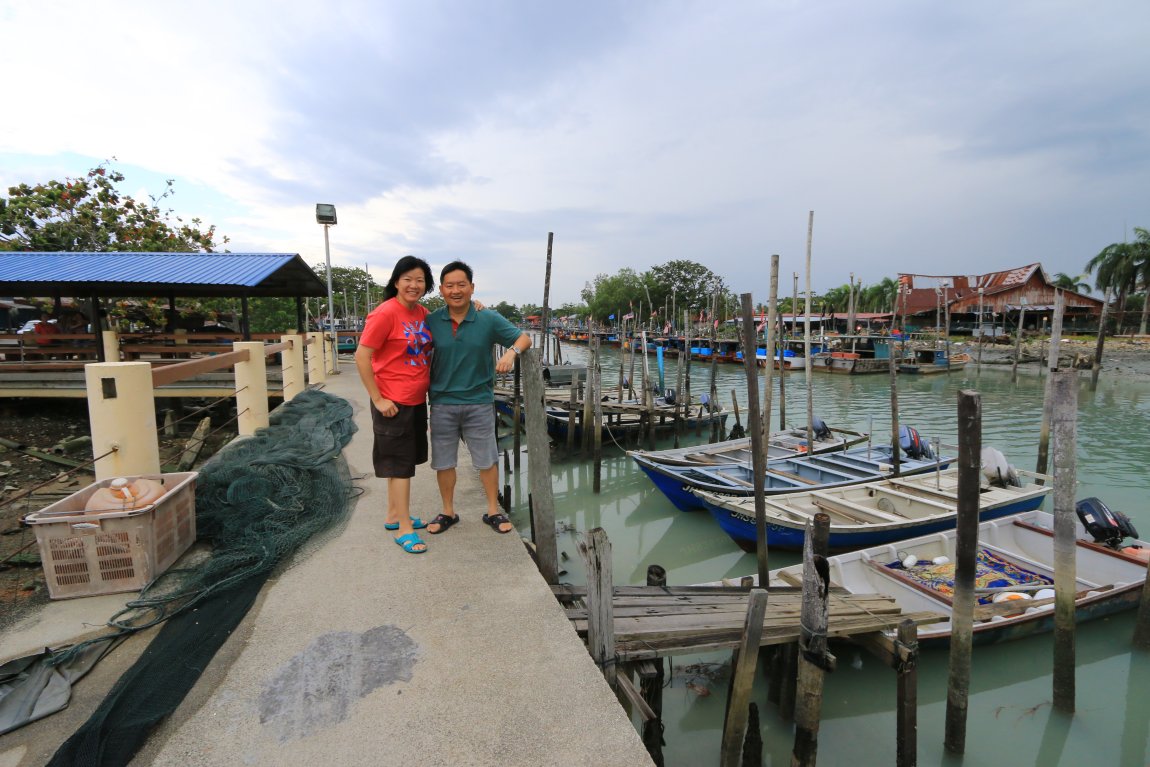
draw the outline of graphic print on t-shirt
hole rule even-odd
[[[414,366],[427,366],[427,355],[431,347],[431,337],[423,319],[412,322],[403,322],[403,329],[404,335],[407,342],[406,351],[407,358],[404,364]]]

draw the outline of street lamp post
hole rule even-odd
[[[335,333],[332,271],[330,253],[329,227],[337,224],[337,218],[335,206],[331,204],[316,204],[316,221],[324,227],[327,292],[327,314],[329,324],[333,337]],[[338,365],[332,364],[334,374],[339,374]],[[338,348],[338,338],[336,335],[336,345]]]

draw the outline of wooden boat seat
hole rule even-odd
[[[779,469],[769,468],[767,473],[772,473],[799,482],[810,485],[817,485],[821,483],[816,480],[809,479],[795,473],[789,472]]]
[[[809,495],[815,506],[840,514],[861,523],[872,523],[884,521],[893,522],[903,522],[907,519],[900,515],[895,515],[833,495],[827,494],[821,491],[810,491]]]
[[[753,483],[736,476],[720,470],[714,470],[714,474],[727,480],[746,487],[754,487]]]
[[[941,511],[952,512],[956,509],[953,503],[950,504],[905,492],[886,487],[875,490],[875,496],[890,496],[928,505]],[[935,493],[937,492],[932,490],[928,492]],[[944,493],[938,493],[936,494],[947,495]]]

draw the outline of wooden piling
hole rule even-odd
[[[593,402],[599,395],[595,388],[590,366],[588,366],[587,374],[583,392],[582,409],[580,423],[581,427],[580,444],[581,455],[585,458],[589,457],[593,446],[593,441],[590,430],[594,416]],[[597,337],[593,335],[589,340],[589,349]]]
[[[759,402],[759,393],[754,349],[754,307],[751,293],[743,293],[741,298],[743,337],[752,341],[751,346],[752,352],[748,353],[746,344],[744,344],[744,363],[748,395],[748,422],[751,427],[752,466],[756,523],[756,541],[758,573],[760,587],[766,588],[768,583],[768,562],[766,513],[764,489],[766,465],[766,452]]]
[[[737,659],[732,670],[732,683],[723,735],[720,767],[738,767],[741,761],[741,753],[747,725],[747,713],[763,628],[763,623],[769,597],[765,589],[757,588],[750,592],[741,643],[737,653]]]
[[[513,375],[513,401],[512,405],[513,417],[513,457],[515,470],[519,471],[520,465],[522,423],[522,411],[521,406],[522,400],[521,377],[521,358],[516,356]]]
[[[1012,382],[1017,382],[1017,372],[1021,349],[1021,343],[1024,331],[1025,311],[1025,306],[1023,305],[1020,310],[1018,327],[1016,335],[1014,353],[1012,363]]]
[[[1147,579],[1142,588],[1133,640],[1134,647],[1143,650],[1150,650],[1150,579]]]
[[[685,364],[684,353],[680,352],[677,356],[676,373],[676,381],[674,411],[674,448],[680,447],[680,439],[683,427],[683,415],[689,406],[689,400],[684,399],[683,381]],[[689,356],[689,343],[685,353]],[[688,315],[685,311],[684,316],[685,322]]]
[[[717,404],[717,323],[718,290],[715,290],[712,295],[710,323],[711,323],[710,344],[710,362],[709,409],[712,416],[710,442],[714,443],[721,439],[720,421],[713,417]]]
[[[599,340],[597,336],[593,341],[592,360],[592,369],[588,371],[588,375],[594,379],[594,390],[596,394],[593,407],[592,432],[593,492],[597,495],[601,490],[603,417],[602,397],[598,394],[602,391],[602,377],[601,373]]]
[[[657,658],[639,664],[640,696],[654,715],[652,719],[644,721],[642,727],[642,739],[656,767],[661,767],[665,764],[662,749],[665,744],[663,737],[664,726],[662,721],[663,691],[665,680],[665,659]]]
[[[898,626],[897,643],[907,651],[907,659],[897,665],[896,738],[896,767],[914,767],[917,762],[917,664],[918,650],[917,627],[912,620],[903,620]]]
[[[786,388],[787,369],[784,363],[784,359],[785,345],[783,341],[785,338],[785,333],[783,332],[784,324],[781,313],[779,316],[779,346],[780,360],[779,383],[779,430],[786,429],[786,398],[785,394]]]
[[[895,477],[900,476],[901,453],[900,444],[897,373],[897,364],[895,350],[895,342],[892,336],[889,353],[890,398],[891,406],[891,423],[892,435],[891,439],[892,473]]]
[[[1055,300],[1054,317],[1051,331],[1049,357],[1047,367],[1051,375],[1046,377],[1043,415],[1040,431],[1036,471],[1040,474],[1046,474],[1049,463],[1049,448],[1052,399],[1051,390],[1053,375],[1058,370],[1059,362],[1060,340],[1063,320],[1064,302],[1062,290],[1055,290]],[[1038,477],[1036,484],[1044,484],[1044,480]]]
[[[536,350],[528,349],[518,358],[523,362],[524,374],[529,466],[529,486],[532,499],[534,538],[541,573],[547,583],[558,584],[558,555],[555,531],[555,509],[550,467],[550,449],[546,426],[546,406],[541,364]]]
[[[549,322],[550,318],[549,295],[551,276],[552,258],[553,232],[549,232],[547,239],[545,280],[541,318],[541,328],[542,342],[541,346],[542,360],[545,364],[553,359],[549,356],[550,344]]]
[[[569,460],[574,455],[574,441],[576,430],[576,409],[577,395],[579,380],[579,374],[578,370],[573,370],[569,394],[566,443],[566,454]]]
[[[834,670],[835,660],[827,649],[827,637],[829,578],[826,562],[830,518],[825,512],[819,512],[808,522],[804,543],[803,598],[802,602],[796,690],[795,722],[796,728],[792,756],[792,765],[816,765],[824,672]]]
[[[588,624],[588,648],[593,659],[600,668],[612,689],[617,689],[618,671],[615,660],[611,544],[604,529],[597,527],[587,532],[578,545],[586,567]]]
[[[1110,302],[1110,287],[1108,286],[1105,292],[1100,316],[1098,336],[1097,337],[1091,377],[1091,389],[1096,390],[1103,356],[1106,324],[1109,304]]]
[[[813,449],[814,444],[813,431],[813,362],[811,352],[811,322],[812,302],[811,273],[814,211],[809,211],[806,256],[805,302],[804,306],[805,324],[804,344],[806,352],[806,361],[805,365],[806,375],[807,437],[808,450]]]
[[[758,426],[764,435],[769,435],[771,431],[771,420],[773,388],[775,347],[778,339],[775,328],[777,309],[777,299],[779,255],[771,255],[771,262],[766,341],[766,373],[763,388],[763,401],[761,422]],[[778,363],[780,368],[784,368],[784,359],[780,353]]]
[[[1076,533],[1076,468],[1077,370],[1052,372],[1051,377],[1054,483],[1053,501],[1054,523],[1054,540],[1053,544],[1055,601],[1054,610],[1053,698],[1054,709],[1073,714],[1075,707],[1075,661]]]
[[[981,402],[979,393],[969,390],[960,390],[958,397],[958,483],[954,589],[952,597],[952,615],[944,747],[946,751],[956,754],[964,754],[970,681],[973,631],[974,585],[976,566],[981,468]]]

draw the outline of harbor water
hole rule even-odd
[[[965,758],[948,755],[943,748],[948,657],[946,651],[926,651],[920,658],[918,678],[918,763],[924,765],[1145,765],[1150,764],[1150,655],[1130,652],[1135,616],[1133,612],[1084,624],[1077,631],[1076,713],[1071,716],[1052,711],[1052,639],[1050,634],[974,649]],[[611,541],[615,585],[644,584],[648,565],[662,565],[670,585],[686,585],[755,573],[756,556],[742,552],[705,512],[680,513],[651,483],[622,449],[605,440],[600,494],[594,494],[591,462],[555,451],[551,463],[563,583],[584,584],[584,571],[576,543],[585,531],[602,526]],[[971,365],[963,371],[925,377],[899,376],[899,421],[944,444],[957,444],[957,391],[970,389],[981,394],[983,445],[997,447],[1017,469],[1035,470],[1046,378],[1034,366],[1020,370],[1015,383],[1008,365]],[[1144,538],[1150,538],[1146,467],[1150,462],[1150,383],[1103,373],[1093,392],[1088,373],[1080,378],[1077,435],[1077,499],[1094,496],[1130,516]],[[838,669],[826,676],[818,750],[819,765],[886,765],[895,763],[895,672],[851,645],[837,644]],[[729,669],[729,652],[672,658],[663,699],[667,765],[718,765]],[[812,376],[813,413],[833,427],[873,431],[876,443],[889,441],[891,424],[889,375],[840,376],[817,373]],[[754,698],[759,704],[765,765],[789,765],[794,730],[767,701],[760,674]],[[718,400],[730,411],[732,390],[736,391],[744,428],[747,423],[747,383],[743,366],[717,365]],[[786,374],[787,426],[806,422],[806,373]],[[511,475],[513,514],[521,530],[527,526],[526,447],[521,472]],[[604,348],[602,366],[605,389],[617,385],[620,351]],[[691,362],[691,392],[696,397],[710,388],[710,365]],[[587,360],[586,346],[564,344],[563,358],[577,365]],[[799,562],[797,553],[769,552],[771,569]],[[676,360],[666,360],[666,386],[674,386]],[[776,374],[772,428],[778,429],[778,382]],[[708,434],[687,433],[684,444],[707,442]]]

